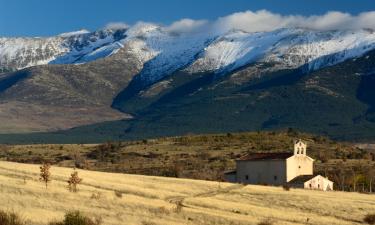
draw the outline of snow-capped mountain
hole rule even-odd
[[[283,68],[295,68],[303,66],[310,70],[314,70],[339,63],[347,59],[357,57],[375,48],[375,32],[371,30],[341,31],[316,31],[300,29],[281,29],[269,32],[262,32],[248,33],[241,31],[232,31],[222,34],[206,33],[171,33],[164,27],[152,24],[141,23],[124,30],[116,30],[106,29],[95,32],[82,31],[61,34],[55,37],[45,38],[0,38],[0,71],[15,70],[37,65],[50,64],[80,64],[85,63],[114,54],[120,49],[127,45],[127,50],[139,60],[140,73],[138,79],[148,84],[155,82],[176,71],[182,69],[191,73],[203,72],[226,73],[255,62],[272,62]]]
[[[162,134],[175,135],[175,131],[187,133],[192,130],[209,132],[226,131],[228,127],[233,131],[253,129],[258,130],[273,127],[298,127],[302,123],[302,128],[323,129],[340,133],[353,128],[365,133],[375,127],[374,92],[375,76],[358,76],[364,74],[374,74],[375,32],[371,30],[319,31],[300,29],[280,29],[267,32],[248,32],[233,30],[224,33],[206,32],[172,32],[167,27],[144,23],[121,29],[104,29],[94,32],[82,30],[47,38],[0,38],[0,110],[0,120],[6,122],[0,126],[0,133],[6,131],[16,132],[23,131],[47,131],[64,129],[106,121],[132,118],[132,123],[113,126],[121,129],[116,137],[148,133],[144,131],[171,132]],[[267,74],[267,79],[251,79]],[[102,131],[113,130],[111,125]],[[303,68],[303,76],[296,68]],[[37,66],[45,64],[55,64],[52,66]],[[10,73],[28,67],[32,68]],[[313,71],[324,67],[328,68],[318,71]]]
[[[92,61],[113,54],[123,46],[118,41],[124,38],[124,30],[102,30],[91,33],[82,29],[81,31],[66,33],[59,35],[55,37],[41,38],[0,38],[0,71],[12,71],[38,65],[51,64],[77,64]]]
[[[375,32],[370,30],[344,31],[321,32],[301,30],[295,30],[293,34],[277,43],[268,53],[264,61],[276,61],[288,67],[294,68],[306,65],[308,70],[315,70],[342,62],[350,58],[358,57],[375,48]]]
[[[357,57],[362,55],[366,52],[375,48],[375,32],[369,30],[347,31],[331,31],[323,32],[298,29],[282,29],[271,32],[246,33],[239,31],[235,32],[231,32],[219,38],[205,49],[199,57],[187,70],[191,72],[206,72],[210,70],[214,72],[231,71],[253,62],[270,62],[277,63],[286,68],[296,68],[306,65],[309,70],[314,70],[339,63],[347,59]]]

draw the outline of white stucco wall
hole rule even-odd
[[[236,169],[237,173],[236,178],[237,182],[241,183],[252,184],[275,185],[283,185],[286,181],[286,160],[265,160],[263,161],[237,161],[236,165]]]
[[[313,189],[326,191],[333,190],[333,182],[324,177],[320,175],[318,175],[308,181],[307,180],[304,184],[304,188],[307,189]]]
[[[286,181],[288,182],[298,176],[303,175],[312,175],[313,173],[313,159],[305,155],[294,155],[292,156],[286,160],[287,168],[287,174]]]

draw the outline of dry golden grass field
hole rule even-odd
[[[46,224],[53,220],[61,220],[66,212],[70,210],[79,210],[90,217],[101,216],[104,224],[112,225],[131,224],[149,225],[196,224],[258,224],[263,221],[269,220],[275,224],[302,224],[331,225],[360,224],[366,214],[375,212],[375,195],[369,195],[356,193],[326,192],[293,189],[286,191],[279,187],[271,187],[235,184],[183,179],[109,173],[78,170],[80,177],[84,179],[77,193],[70,193],[67,188],[67,180],[73,170],[69,168],[51,167],[52,180],[46,190],[43,183],[39,181],[39,165],[34,165],[0,161],[0,209],[17,212],[31,224]]]

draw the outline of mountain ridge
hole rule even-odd
[[[126,139],[130,132],[143,136],[141,129],[150,129],[165,135],[183,134],[187,132],[217,132],[288,128],[301,128],[304,119],[313,120],[320,118],[322,129],[318,124],[306,123],[307,131],[322,133],[338,137],[340,126],[355,127],[358,136],[362,131],[368,135],[368,128],[373,126],[372,77],[363,83],[359,77],[374,70],[373,57],[375,46],[375,32],[370,30],[342,31],[315,31],[303,29],[280,29],[269,32],[256,32],[230,31],[223,34],[201,33],[171,33],[163,27],[144,23],[125,29],[90,32],[82,31],[64,34],[52,40],[65,40],[65,52],[46,51],[39,56],[28,50],[21,51],[15,59],[23,53],[33,53],[19,64],[28,66],[27,62],[41,62],[46,65],[36,65],[19,70],[15,67],[10,67],[13,57],[3,57],[5,53],[0,51],[0,71],[17,70],[0,74],[0,103],[5,110],[0,110],[0,118],[8,122],[0,126],[0,133],[9,133],[47,131],[51,132],[83,126],[81,130],[90,129],[85,133],[97,132],[96,124],[106,130],[111,128],[104,124],[112,124],[116,128],[108,137]],[[320,107],[327,116],[323,118],[313,107]],[[324,84],[310,78],[323,76]],[[335,122],[335,116],[343,114],[342,120]],[[358,107],[358,109],[344,108],[345,104]],[[4,49],[4,39],[0,39],[0,49]],[[327,70],[333,75],[318,75]],[[353,91],[362,87],[365,91],[357,93]],[[347,90],[335,88],[340,86],[347,86]],[[169,125],[170,132],[163,132]],[[305,117],[297,113],[306,113]],[[143,132],[148,137],[149,133]]]

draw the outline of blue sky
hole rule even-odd
[[[103,27],[110,22],[124,22],[131,24],[141,20],[148,22],[153,22],[167,24],[183,18],[201,19],[214,20],[219,17],[228,15],[237,12],[242,12],[248,10],[255,11],[263,9],[284,15],[296,14],[308,16],[309,15],[320,15],[330,11],[337,11],[346,12],[355,15],[362,12],[369,11],[375,11],[375,0],[359,0],[355,1],[351,0],[0,0],[0,36],[49,36],[64,32],[76,30],[83,28],[90,30],[95,30]]]

